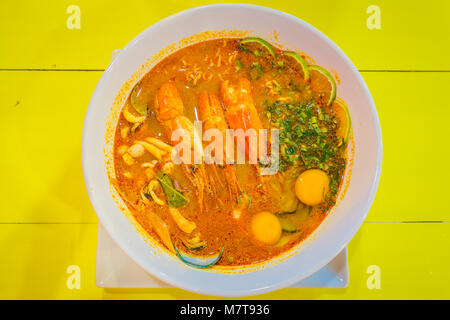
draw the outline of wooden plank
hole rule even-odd
[[[349,246],[350,283],[346,289],[286,289],[250,298],[274,299],[450,299],[450,294],[448,266],[450,261],[450,252],[447,247],[450,240],[450,223],[365,223]],[[94,279],[97,224],[14,225],[0,224],[0,253],[2,260],[0,267],[0,298],[7,299],[195,299],[212,297],[195,294],[179,289],[144,289],[102,290],[95,286]],[[67,283],[69,276],[67,270],[69,266],[79,266],[81,289],[69,289]],[[380,273],[380,289],[369,289],[367,283],[372,273],[367,273],[369,266],[378,266]]]
[[[4,120],[0,130],[2,141],[2,157],[0,157],[0,178],[2,185],[0,196],[2,207],[0,214],[0,222],[97,222],[96,217],[88,198],[81,169],[81,140],[84,117],[90,97],[101,74],[97,72],[18,72],[2,71],[0,75],[0,93],[1,115]]]
[[[102,291],[94,286],[96,235],[97,225],[77,224],[66,225],[58,224],[31,224],[25,225],[9,224],[0,224],[0,250],[3,256],[0,266],[0,296],[7,299],[60,299],[101,298]],[[81,290],[70,290],[67,285],[67,279],[71,275],[67,273],[68,266],[77,265],[80,269]]]
[[[447,182],[450,178],[450,173],[442,164],[450,155],[450,150],[446,147],[448,138],[448,127],[447,120],[450,114],[448,104],[442,96],[447,90],[450,79],[450,73],[362,73],[373,95],[380,119],[383,141],[383,164],[380,183],[375,201],[368,217],[368,221],[450,221],[450,213],[444,200],[447,196]]]
[[[296,290],[292,289],[281,290],[271,295],[263,295],[258,298],[289,299],[446,299],[450,298],[450,293],[448,267],[450,259],[450,253],[448,246],[450,239],[450,223],[431,223],[427,224],[415,223],[365,223],[349,246],[349,285],[345,290],[329,289]],[[369,266],[375,266],[380,272],[380,289],[372,289],[370,276],[374,275],[373,271],[368,272]]]
[[[9,138],[3,140],[2,149],[8,151],[0,159],[0,167],[9,169],[0,171],[0,179],[7,182],[3,186],[0,198],[4,208],[0,212],[0,222],[97,222],[86,193],[81,168],[80,144],[83,121],[89,99],[100,76],[100,72],[22,72],[2,71],[0,75],[0,92],[1,116],[6,120],[0,128],[1,136]],[[447,120],[450,111],[440,94],[445,93],[450,79],[450,73],[363,73],[376,103],[381,123],[384,147],[384,161],[379,189],[367,221],[450,221],[450,215],[445,202],[435,199],[445,199],[447,187],[446,182],[450,180],[450,172],[440,164],[450,156],[450,151],[444,147],[447,143]]]
[[[133,38],[147,27],[172,14],[193,7],[221,1],[174,0],[169,2],[145,1],[114,2],[103,0],[97,1],[79,0],[75,3],[81,11],[80,29],[68,29],[67,22],[72,13],[66,13],[71,3],[51,0],[37,2],[28,0],[19,2],[1,2],[0,7],[0,57],[0,68],[66,68],[103,69],[108,65],[111,50],[124,47]],[[428,1],[399,1],[379,0],[375,2],[368,0],[357,1],[351,0],[335,1],[331,0],[313,1],[280,0],[275,2],[262,0],[249,3],[271,7],[294,15],[306,21],[326,34],[347,53],[359,69],[405,69],[450,70],[450,45],[445,36],[450,30],[450,21],[447,16],[450,9],[450,2],[434,0]],[[373,12],[369,6],[377,5],[380,10],[380,29],[369,29],[366,23],[372,21]]]

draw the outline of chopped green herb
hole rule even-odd
[[[247,48],[241,44],[239,44],[237,48],[239,49],[237,50],[239,50],[246,53],[250,53],[251,51]]]
[[[250,77],[252,80],[257,80],[261,78],[262,72],[262,68],[259,63],[256,63],[256,62],[250,67],[249,71]]]
[[[257,62],[254,62],[253,65],[260,74],[264,73],[263,72],[262,66]]]
[[[255,57],[259,57],[264,55],[261,51],[257,50],[256,50],[252,52]]]
[[[239,70],[244,68],[244,66],[241,61],[242,60],[238,59],[236,61],[236,65],[235,67],[236,71],[240,71]]]
[[[293,166],[299,166],[307,169],[312,168],[318,168],[327,172],[330,177],[330,203],[336,194],[339,186],[340,177],[345,169],[345,159],[342,151],[339,147],[339,138],[335,135],[338,125],[333,113],[329,112],[321,107],[312,100],[308,101],[295,101],[284,104],[280,103],[266,104],[266,111],[270,116],[268,118],[272,126],[279,129],[280,154],[279,161],[280,170],[284,171]],[[275,88],[278,82],[273,82]]]

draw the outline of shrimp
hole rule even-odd
[[[226,116],[228,123],[232,129],[241,129],[245,131],[249,129],[254,129],[256,132],[256,146],[259,145],[260,134],[260,129],[264,129],[252,97],[252,91],[250,81],[245,78],[239,78],[237,85],[231,85],[228,80],[222,82],[220,90],[226,109]],[[248,135],[246,137],[244,145],[242,141],[238,141],[238,147],[247,154],[255,155],[257,148],[250,143]],[[259,175],[260,170],[258,165],[255,165]],[[261,182],[262,178],[258,178]]]
[[[226,115],[231,128],[236,129],[242,129],[246,130],[251,128],[257,130],[262,129],[263,127],[252,97],[252,93],[250,81],[245,78],[240,78],[236,86],[230,85],[229,81],[223,81],[221,85],[221,94],[226,107]]]
[[[214,93],[202,92],[199,97],[199,116],[203,123],[203,128],[205,131],[211,129],[216,129],[220,131],[223,139],[224,138],[231,134],[227,131],[228,127],[222,107],[219,98]],[[223,141],[223,153],[222,157],[225,161],[226,175],[227,181],[231,182],[232,192],[236,195],[241,191],[237,179],[235,169],[231,165],[233,161],[226,148],[225,141]],[[212,168],[215,172],[215,167]]]
[[[203,148],[201,138],[195,129],[193,124],[188,118],[184,116],[184,106],[178,91],[173,81],[168,81],[161,86],[155,97],[155,108],[157,112],[157,118],[166,128],[169,138],[176,129],[181,129],[189,134],[191,141],[190,147],[193,151],[194,159],[196,159],[196,153],[198,159],[203,159]],[[186,175],[190,180],[192,184],[198,188],[198,200],[201,212],[203,205],[203,196],[205,185],[205,172],[203,166],[197,167],[194,165],[190,165],[184,164],[184,169],[187,174]],[[170,139],[172,144],[174,142]]]
[[[161,86],[155,98],[155,105],[158,115],[158,119],[167,129],[168,136],[171,136],[174,131],[178,129],[182,129],[189,133],[191,140],[191,147],[200,159],[203,157],[203,150],[201,138],[196,131],[192,122],[188,118],[183,115],[184,111],[184,106],[178,91],[173,81],[168,81]]]
[[[257,130],[257,144],[259,147],[259,139],[262,139],[259,135],[259,129],[264,129],[254,102],[252,96],[252,91],[250,81],[244,78],[240,78],[236,86],[230,85],[228,81],[221,82],[221,93],[226,109],[226,117],[231,128],[244,130],[253,129]],[[284,177],[278,173],[274,175],[266,176],[261,176],[260,166],[254,165],[258,174],[258,179],[262,187],[264,193],[268,194],[272,199],[276,199],[285,195],[286,191],[280,189],[282,184],[281,179]],[[247,151],[252,152],[252,147],[247,139],[245,144],[248,145]],[[266,144],[270,144],[268,140]],[[245,146],[237,146],[241,148]]]

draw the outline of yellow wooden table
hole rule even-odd
[[[162,2],[145,0],[124,2],[79,0],[69,1],[29,1],[3,1],[0,6],[0,114],[3,121],[0,127],[1,144],[0,171],[0,299],[49,298],[102,299],[142,298],[192,299],[205,297],[177,289],[125,290],[104,290],[96,287],[94,281],[97,220],[86,193],[81,168],[81,136],[83,120],[90,97],[99,78],[109,62],[111,51],[122,47],[146,27],[171,14],[192,7],[207,4],[207,1],[175,0]],[[450,107],[447,96],[450,84],[449,1],[330,0],[300,1],[277,0],[273,1],[250,1],[290,13],[317,27],[342,48],[361,72],[373,95],[380,117],[384,146],[383,170],[377,195],[366,221],[349,245],[350,285],[345,289],[287,289],[255,297],[271,299],[335,299],[450,298],[450,210],[446,207],[450,177],[447,161],[450,155],[448,144]],[[80,273],[80,287],[71,280],[74,265]]]

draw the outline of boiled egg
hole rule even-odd
[[[301,202],[308,205],[313,206],[317,205],[321,203],[325,200],[325,197],[329,191],[329,185],[330,181],[328,175],[323,171],[319,169],[310,169],[301,173],[297,179],[295,185],[295,191],[296,195]]]
[[[261,243],[269,245],[273,245],[277,243],[281,236],[282,230],[280,222],[278,218],[272,213],[265,211],[256,214],[251,218],[250,225],[250,229],[255,239]]]

